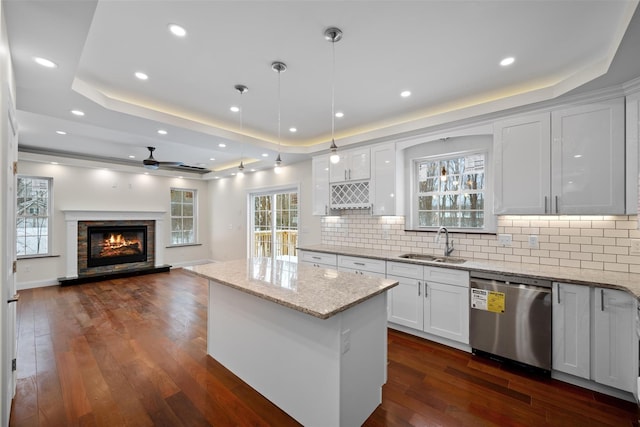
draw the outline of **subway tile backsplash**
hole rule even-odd
[[[512,246],[501,246],[494,234],[450,233],[455,249],[452,256],[474,259],[505,261],[529,264],[538,264],[610,271],[640,273],[640,255],[630,255],[631,239],[640,239],[636,215],[603,216],[514,216],[498,216],[497,234],[512,234]],[[322,244],[398,252],[412,252],[441,255],[444,243],[435,243],[436,232],[404,231],[404,217],[381,217],[371,216],[359,210],[345,210],[341,216],[322,217]],[[537,236],[538,244],[535,248],[530,247],[529,236]]]

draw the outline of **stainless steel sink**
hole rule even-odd
[[[418,260],[423,261],[427,261],[446,264],[460,264],[466,262],[466,259],[461,258],[429,255],[425,254],[408,253],[399,256],[400,258]]]

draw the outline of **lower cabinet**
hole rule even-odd
[[[387,278],[399,281],[399,285],[390,290],[388,300],[389,321],[396,324],[416,329],[430,334],[466,344],[469,342],[469,276],[467,271],[392,262],[387,262]]]
[[[569,374],[601,384],[636,394],[638,371],[638,338],[635,332],[637,301],[633,296],[623,291],[561,283],[554,283],[553,312],[553,370]]]
[[[337,260],[338,266],[338,271],[347,272],[351,272],[355,274],[364,275],[375,277],[385,277],[386,267],[386,261],[383,260],[366,258],[339,255]]]
[[[332,254],[319,252],[299,250],[298,253],[298,262],[302,264],[310,265],[315,267],[337,269],[337,254]]]

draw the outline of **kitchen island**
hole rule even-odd
[[[397,281],[349,274],[265,258],[255,258],[185,267],[190,271],[209,280],[207,352],[244,381],[305,426],[346,426],[361,425],[381,402],[382,385],[386,382],[387,322],[386,291],[397,285]]]

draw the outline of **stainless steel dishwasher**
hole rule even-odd
[[[470,272],[470,344],[474,353],[487,353],[547,371],[551,371],[551,352],[552,338],[551,321],[552,315],[551,282],[546,280],[480,272]]]

